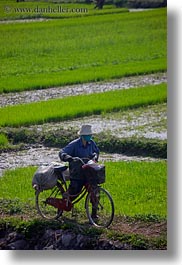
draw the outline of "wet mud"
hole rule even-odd
[[[29,146],[26,150],[14,152],[4,152],[0,154],[0,176],[2,176],[5,169],[14,169],[19,167],[36,166],[47,164],[53,161],[58,162],[60,162],[58,155],[60,149],[58,148],[50,148],[42,146]],[[124,155],[120,154],[110,154],[102,153],[100,156],[100,162],[111,161],[143,161],[159,161],[159,159],[149,157],[129,156]]]
[[[72,121],[68,121],[56,123],[51,123],[40,125],[30,126],[29,129],[35,129],[40,132],[45,131],[53,131],[62,128],[66,130],[71,129],[79,129],[83,123],[87,123],[92,124],[94,133],[100,133],[104,132],[119,138],[126,137],[142,137],[163,140],[167,140],[167,108],[166,104],[161,104],[160,107],[150,106],[136,110],[132,110],[116,114],[112,114],[114,113],[98,116],[84,117],[80,119],[76,119]],[[27,91],[16,93],[0,94],[0,106],[3,107],[11,105],[34,102],[42,100],[47,100],[55,98],[60,98],[69,96],[103,92],[118,89],[128,89],[130,88],[153,84],[158,84],[163,82],[167,82],[167,77],[166,73],[159,73],[150,75],[129,77],[107,82],[103,82],[83,84],[32,91]],[[60,149],[56,148],[45,147],[41,145],[28,145],[26,150],[13,152],[2,152],[0,155],[0,176],[2,175],[4,170],[18,168],[16,167],[36,166],[53,161],[59,161],[58,153]],[[139,161],[143,160],[152,161],[157,161],[158,159],[149,157],[127,156],[120,154],[101,154],[100,161],[123,161],[134,160]]]
[[[159,73],[155,74],[146,75],[138,76],[134,76],[106,82],[85,83],[83,84],[66,86],[62,87],[56,87],[45,89],[26,91],[14,93],[8,93],[0,94],[0,106],[3,107],[10,105],[14,105],[34,102],[41,101],[46,101],[52,99],[59,98],[63,98],[69,96],[75,96],[85,94],[97,93],[109,91],[119,89],[126,89],[148,85],[153,85],[162,83],[167,81],[167,77],[166,73]]]

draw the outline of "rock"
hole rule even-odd
[[[54,236],[55,233],[54,230],[50,229],[47,229],[44,233],[37,241],[36,247],[35,248],[40,250],[43,249],[49,249],[50,246],[54,244],[55,237]]]
[[[70,234],[63,234],[61,239],[62,241],[62,246],[65,248],[71,247],[72,244],[70,243],[74,243],[72,241],[75,237],[75,235],[73,234],[68,233]]]
[[[76,240],[76,246],[78,249],[82,249],[84,245],[84,236],[80,234],[78,234]]]
[[[61,239],[61,237],[63,232],[60,228],[60,230],[56,230],[54,235],[55,237],[55,239],[56,243],[60,241]]]
[[[13,250],[27,250],[29,249],[29,245],[26,240],[22,239],[19,239],[21,240],[18,240],[9,244],[8,244],[6,249]]]
[[[29,249],[29,245],[27,241],[23,235],[19,233],[14,231],[14,232],[7,233],[6,237],[1,239],[0,242],[0,247],[1,249],[18,250],[24,250]]]
[[[54,248],[54,246],[52,245],[49,246],[45,247],[44,246],[43,250],[53,250]]]
[[[26,250],[30,249],[35,250],[128,250],[132,247],[128,244],[120,242],[119,240],[113,241],[106,238],[101,239],[96,236],[90,236],[82,234],[77,234],[72,231],[68,230],[57,230],[47,229],[42,236],[39,237],[39,235],[35,238],[33,235],[32,238],[26,239],[22,234],[15,232],[7,232],[7,236],[0,239],[0,250]]]
[[[2,250],[6,248],[7,243],[7,239],[5,238],[1,238],[0,241],[0,250]]]
[[[19,240],[24,238],[23,235],[16,232],[11,232],[7,237],[7,242],[11,242]]]

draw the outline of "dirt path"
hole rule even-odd
[[[137,221],[133,221],[133,222],[125,220],[125,218],[116,216],[110,228],[114,231],[120,232],[124,234],[133,234],[142,235],[148,238],[154,237],[155,238],[161,235],[162,235],[166,234],[167,228],[167,223],[166,221],[156,222],[151,222]]]
[[[159,84],[163,82],[167,82],[167,77],[166,73],[157,73],[155,74],[146,75],[140,76],[134,76],[120,79],[107,82],[100,82],[90,83],[60,87],[37,90],[19,92],[15,93],[10,93],[6,94],[6,93],[0,95],[0,106],[3,107],[10,105],[13,105],[34,102],[41,101],[45,101],[50,99],[67,97],[68,96],[75,96],[83,94],[87,94],[104,92],[112,90],[121,89],[128,89],[133,87],[137,87],[146,85]]]

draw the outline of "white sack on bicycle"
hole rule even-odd
[[[36,185],[38,185],[38,188],[41,190],[45,190],[52,189],[57,183],[57,176],[54,172],[54,165],[52,162],[50,165],[44,166],[40,166],[35,173],[33,177],[32,184],[33,188]]]

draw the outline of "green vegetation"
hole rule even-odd
[[[27,1],[19,3],[16,3],[16,0],[10,0],[6,1],[4,0],[0,0],[0,20],[34,19],[44,18],[55,19],[78,17],[107,14],[111,14],[118,13],[128,12],[128,9],[126,8],[119,9],[115,7],[110,5],[105,6],[103,10],[94,10],[94,4],[76,3],[64,3],[64,1],[58,1],[58,3],[42,1]]]
[[[91,1],[83,0],[75,0],[77,1],[69,0],[33,0],[29,0],[22,2],[17,3],[16,0],[0,0],[0,20],[32,19],[47,18],[55,19],[70,18],[75,17],[107,14],[114,13],[128,12],[128,8],[147,8],[164,7],[167,5],[167,1],[163,0],[136,0],[132,1],[128,0],[113,0],[105,1],[105,4],[102,10],[94,9],[95,4]]]
[[[91,237],[92,239],[91,249],[95,247],[98,242],[98,238],[104,238],[110,241],[114,241],[122,244],[127,247],[134,250],[166,250],[167,246],[167,242],[166,235],[164,234],[160,236],[156,237],[151,237],[149,238],[143,235],[130,233],[124,233],[108,230],[95,228],[87,225],[85,226],[79,226],[73,222],[69,222],[61,224],[56,221],[50,221],[37,219],[29,220],[23,220],[19,218],[5,218],[0,220],[0,231],[4,231],[9,232],[15,231],[22,234],[30,244],[30,249],[33,249],[37,242],[45,233],[47,229],[55,230],[61,230],[59,229],[71,231],[76,234],[80,234]],[[151,223],[147,223],[147,225],[151,225]],[[126,224],[131,225],[130,222]]]
[[[90,115],[95,114],[100,114],[106,112],[117,111],[123,109],[131,108],[135,108],[139,106],[145,106],[151,104],[166,102],[167,97],[166,84],[159,84],[161,85],[149,86],[144,87],[125,90],[118,90],[88,95],[74,96],[61,99],[50,100],[46,102],[44,101],[40,102],[21,105],[11,106],[0,108],[0,126],[19,126],[23,125],[43,123],[53,121],[66,120]]]
[[[161,218],[166,218],[166,214],[167,208],[166,204],[167,198],[167,170],[165,161],[158,162],[106,162],[106,174],[107,178],[104,187],[109,190],[114,200],[115,206],[115,211],[116,215],[136,216],[141,215],[139,216],[155,215]],[[5,211],[11,213],[13,208],[15,210],[12,214],[25,211],[30,211],[35,203],[35,198],[34,191],[31,186],[32,177],[36,169],[35,167],[29,167],[13,170],[9,170],[5,172],[2,178],[0,178],[0,187],[1,201],[7,202],[7,199],[9,203],[1,205],[0,212]],[[31,205],[30,210],[28,210],[28,205]]]
[[[119,153],[130,156],[141,156],[145,157],[146,156],[160,158],[167,158],[167,141],[165,140],[152,139],[140,138],[133,137],[123,138],[121,139],[110,135],[106,135],[102,133],[99,136],[95,137],[99,147],[103,152],[112,153]]]
[[[0,179],[1,187],[0,189],[1,199],[11,199],[18,201],[18,200],[24,203],[27,203],[30,199],[33,203],[34,202],[34,198],[35,194],[34,190],[31,187],[31,180],[33,175],[35,171],[35,167],[27,167],[25,168],[20,168],[13,170],[7,170],[4,175]]]
[[[0,73],[1,77],[0,88],[0,93],[46,88],[56,86],[94,81],[107,80],[124,76],[136,75],[166,71],[167,65],[166,61],[167,53],[166,44],[167,22],[166,8],[144,12],[129,13],[127,9],[116,8],[112,6],[104,6],[103,10],[94,10],[93,5],[79,4],[61,4],[62,8],[83,8],[81,12],[65,12],[65,13],[41,11],[37,8],[58,8],[59,4],[31,1],[16,4],[15,0],[0,1],[0,20],[40,18],[54,18],[54,20],[19,23],[9,23],[3,22],[0,26],[0,32],[3,37],[0,41]],[[115,216],[118,221],[118,226],[110,230],[102,231],[95,228],[90,228],[67,222],[63,223],[42,221],[35,208],[35,193],[31,186],[32,177],[37,167],[18,168],[13,170],[6,170],[0,178],[0,232],[15,231],[21,232],[31,241],[33,246],[39,235],[43,235],[46,229],[77,229],[96,238],[101,235],[121,243],[132,245],[132,249],[166,249],[166,227],[158,237],[148,237],[134,233],[121,232],[120,227],[122,221],[131,227],[137,222],[146,226],[158,223],[163,224],[167,217],[167,161],[149,162],[122,162],[106,162],[106,183],[102,185],[111,193],[115,204]],[[132,118],[131,109],[141,112],[148,105],[156,104],[156,112],[160,114],[159,106],[167,101],[167,93],[166,84],[162,84],[126,90],[119,90],[102,93],[78,96],[72,96],[65,98],[0,108],[0,151],[21,148],[26,144],[40,143],[46,146],[63,146],[76,137],[77,129],[42,131],[25,127],[33,124],[43,124],[49,122],[72,120],[76,118],[99,114],[106,118],[111,115],[120,117],[127,110],[125,117],[129,124]],[[99,146],[101,151],[166,158],[167,152],[167,142],[155,139],[147,139],[140,137],[125,137],[121,138],[113,136],[106,131],[104,134],[96,134],[95,139]],[[75,207],[82,224],[85,222],[84,200]],[[166,121],[165,117],[159,121],[166,129]],[[134,1],[140,5],[141,0]],[[152,124],[156,129],[158,124]],[[120,0],[113,0],[119,4]],[[65,214],[65,218],[70,217]]]
[[[94,139],[102,152],[113,153],[121,153],[127,155],[134,156],[147,156],[159,158],[167,158],[167,140],[151,139],[135,137],[127,137],[119,138],[108,133],[102,133],[95,135]],[[23,149],[23,146],[27,144],[39,144],[43,145],[47,147],[55,147],[60,148],[68,144],[69,142],[78,137],[76,128],[74,131],[73,129],[67,130],[60,128],[56,130],[52,131],[44,131],[40,132],[39,130],[31,130],[28,128],[6,128],[6,133],[9,140],[10,144],[8,150],[12,149],[16,150]]]
[[[136,234],[126,234],[115,232],[111,231],[113,232],[108,231],[108,237],[112,240],[116,240],[120,242],[122,242],[126,244],[126,242],[132,245],[132,249],[140,250],[155,249],[166,249],[167,241],[166,236],[162,236],[158,238],[151,238],[149,239],[144,236]]]
[[[115,203],[116,207],[116,212],[122,215],[131,216],[137,215],[139,214],[144,216],[148,214],[162,216],[160,217],[166,218],[167,210],[167,169],[165,161],[155,162],[137,162],[117,162],[113,163],[109,162],[106,163],[106,173],[107,177],[105,186],[111,193]]]
[[[7,135],[5,135],[1,133],[0,134],[0,149],[6,147],[8,144],[8,140],[6,136]]]
[[[0,68],[1,79],[0,88],[0,93],[5,92],[45,88],[53,86],[61,86],[67,84],[71,84],[103,80],[125,76],[144,74],[165,71],[167,67],[166,58],[167,51],[166,46],[166,9],[161,9],[144,12],[138,12],[95,16],[83,17],[75,19],[76,18],[29,23],[20,23],[0,24],[0,32],[3,37],[0,40],[1,51],[0,56],[1,63]]]

